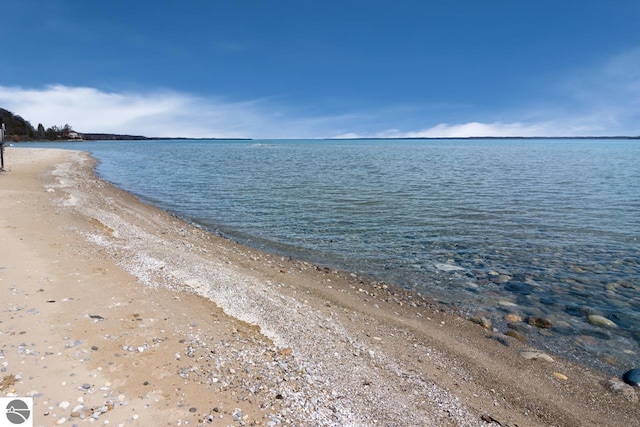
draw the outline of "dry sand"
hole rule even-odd
[[[6,151],[6,171],[0,175],[0,396],[34,396],[34,425],[82,425],[88,423],[117,426],[205,425],[382,426],[606,426],[640,425],[640,412],[636,390],[589,370],[554,357],[525,358],[526,344],[481,327],[422,297],[360,277],[256,251],[194,227],[97,179],[93,173],[94,162],[86,153],[9,147]]]

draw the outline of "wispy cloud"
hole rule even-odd
[[[498,137],[515,136],[535,136],[548,130],[544,124],[504,123],[498,122],[489,123],[472,122],[467,123],[453,124],[441,123],[429,128],[416,131],[401,133],[403,137],[449,137],[453,138],[468,137],[483,137],[494,136]],[[381,136],[392,136],[400,132],[394,131],[388,131],[378,134]]]
[[[596,124],[580,123],[576,121],[564,121],[560,123],[555,121],[543,121],[539,122],[513,122],[509,123],[499,122],[484,123],[480,122],[471,122],[455,124],[441,123],[431,127],[415,131],[404,132],[394,129],[377,133],[374,137],[419,138],[456,138],[479,137],[524,137],[555,136],[559,137],[574,136],[591,136],[600,135],[604,130],[601,126]]]
[[[494,136],[498,137],[521,136],[525,137],[538,136],[591,136],[614,135],[640,135],[640,48],[635,48],[609,57],[600,64],[592,68],[572,70],[552,88],[548,88],[550,99],[523,100],[522,105],[515,105],[508,111],[494,112],[495,116],[512,118],[508,120],[444,122],[436,123],[412,130],[404,130],[394,128],[367,134],[352,132],[346,132],[339,136],[347,138],[362,137],[479,137]]]
[[[302,118],[293,116],[283,109],[266,100],[252,100],[236,102],[213,98],[206,98],[184,93],[163,90],[140,93],[126,92],[108,92],[88,87],[72,87],[60,85],[53,85],[38,89],[0,86],[0,105],[32,121],[34,125],[41,122],[45,126],[69,124],[76,130],[84,132],[135,134],[151,136],[216,137],[224,138],[245,137],[271,138],[282,137],[322,137],[328,119],[324,117]]]

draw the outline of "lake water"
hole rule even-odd
[[[554,323],[550,331],[533,328],[522,331],[531,343],[579,362],[617,374],[640,363],[640,140],[513,140],[416,140],[276,141],[147,141],[56,144],[52,146],[91,151],[100,162],[97,170],[101,177],[155,205],[248,244],[286,255],[369,275],[457,306],[468,315],[485,315],[502,332],[506,331],[505,313],[546,317]],[[599,314],[617,323],[617,329],[591,325],[586,318],[591,314]]]

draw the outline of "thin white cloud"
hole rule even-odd
[[[0,105],[32,122],[35,127],[39,122],[46,126],[70,124],[75,130],[88,133],[114,133],[153,136],[212,137],[225,138],[248,137],[268,138],[285,137],[320,137],[326,118],[297,118],[288,116],[271,103],[260,100],[236,102],[207,98],[171,91],[159,91],[142,93],[110,92],[102,91],[95,88],[54,85],[39,89],[0,86]]]
[[[536,136],[545,131],[544,127],[539,124],[507,123],[494,122],[494,123],[471,122],[460,124],[452,124],[442,123],[432,127],[416,131],[408,132],[402,134],[403,137],[444,137],[451,138],[474,137],[491,137],[526,136]],[[397,132],[392,131],[379,134],[382,136],[386,135],[390,136]]]
[[[378,133],[375,137],[416,138],[458,138],[481,137],[545,137],[554,136],[558,137],[575,136],[590,136],[599,135],[604,129],[596,124],[584,124],[569,122],[558,123],[549,121],[550,122],[515,122],[511,123],[495,122],[489,123],[473,122],[454,124],[441,123],[431,127],[416,131],[402,132],[394,129]]]
[[[518,120],[492,121],[464,121],[457,123],[438,123],[415,130],[390,129],[370,134],[345,132],[339,136],[348,138],[363,137],[391,137],[402,138],[437,137],[455,138],[478,137],[533,137],[599,136],[640,135],[640,53],[640,48],[622,52],[607,59],[599,66],[589,69],[573,70],[558,86],[552,100],[543,99],[535,100],[536,107],[524,104],[513,108],[511,112],[498,113],[503,117],[514,117]]]

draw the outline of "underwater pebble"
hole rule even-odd
[[[474,317],[470,319],[472,322],[477,324],[481,326],[485,329],[490,329],[492,325],[490,320],[484,317]]]
[[[436,263],[435,266],[438,270],[450,272],[453,271],[461,271],[465,269],[463,268],[455,265],[444,263]]]
[[[550,329],[552,326],[552,322],[549,320],[545,318],[541,317],[528,317],[524,320],[530,325],[535,326],[542,329]]]
[[[617,328],[617,324],[610,320],[602,316],[598,315],[589,315],[587,318],[590,323],[597,326],[609,327],[613,328]]]
[[[508,314],[505,316],[505,320],[510,323],[518,323],[522,322],[522,318],[519,316],[515,314]]]
[[[639,368],[635,368],[628,371],[623,374],[623,380],[628,384],[634,386],[640,386],[640,370]]]

